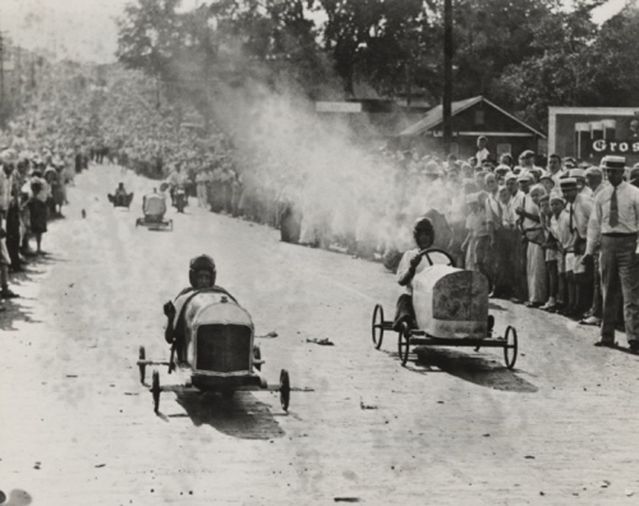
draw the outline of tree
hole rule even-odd
[[[324,48],[331,53],[337,74],[342,78],[346,94],[353,95],[355,81],[359,78],[368,81],[382,93],[393,93],[406,83],[406,69],[416,67],[421,60],[426,48],[432,41],[428,12],[422,0],[318,0],[327,17],[327,21],[323,31]]]
[[[610,106],[636,106],[639,102],[639,69],[636,64],[639,59],[639,46],[637,42],[639,31],[639,7],[628,4],[621,12],[604,23],[596,39],[591,46],[585,56],[584,65],[592,75],[592,84],[589,90],[588,102],[596,102],[595,105]]]
[[[610,87],[608,75],[613,71],[617,77],[632,72],[634,68],[627,59],[628,70],[610,68],[609,64],[618,60],[617,51],[631,40],[632,27],[628,27],[626,34],[616,26],[611,30],[605,27],[601,32],[591,20],[591,11],[602,2],[581,0],[571,12],[559,12],[550,17],[534,31],[533,49],[539,53],[506,68],[500,77],[492,83],[491,94],[502,103],[520,114],[523,119],[542,129],[546,127],[548,105],[609,105],[610,100],[618,100],[618,94],[613,92],[620,86]],[[609,30],[617,45],[606,41],[605,35]]]
[[[560,0],[457,0],[454,9],[454,33],[456,76],[454,95],[460,98],[466,98],[473,95],[488,93],[493,83],[508,66],[517,64],[529,58],[540,55],[544,51],[534,45],[538,28],[550,20],[559,10]]]
[[[154,76],[170,77],[170,65],[176,50],[182,43],[180,20],[176,12],[181,0],[138,0],[137,4],[127,4],[125,8],[125,15],[117,20],[119,30],[117,58],[128,67],[140,69]]]

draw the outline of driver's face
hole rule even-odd
[[[212,286],[212,277],[209,271],[201,270],[196,273],[195,284],[196,284],[195,288],[199,289],[206,288]]]
[[[417,234],[416,240],[417,246],[421,249],[425,249],[431,247],[434,241],[433,235],[425,231],[419,231],[418,236]]]

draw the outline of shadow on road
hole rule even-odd
[[[495,359],[479,355],[470,348],[466,351],[459,351],[448,348],[419,347],[414,350],[417,355],[417,360],[407,368],[412,371],[427,374],[439,370],[475,384],[497,390],[524,393],[536,393],[539,388],[517,375],[517,370],[510,370],[497,362],[501,358],[501,354],[495,355]]]
[[[270,410],[268,405],[260,401],[250,392],[236,392],[231,399],[226,399],[219,395],[211,393],[200,393],[187,392],[183,393],[176,393],[177,401],[183,407],[195,426],[208,425],[227,435],[243,439],[270,439],[283,437],[285,433],[280,427]]]
[[[13,299],[9,299],[4,302],[5,311],[0,312],[0,330],[13,331],[18,330],[15,325],[16,322],[21,321],[29,323],[40,323],[40,321],[32,318],[33,312],[29,301],[33,299],[25,298],[20,289],[21,285],[28,283],[37,283],[39,277],[43,275],[47,271],[43,267],[61,262],[66,262],[67,260],[52,255],[48,254],[44,256],[32,258],[24,269],[18,272],[11,272],[9,276],[9,289],[23,296]]]
[[[494,302],[494,300],[490,300],[489,303],[489,307],[488,305],[489,310],[501,311],[505,311],[507,309],[506,308]]]
[[[32,315],[33,313],[30,307],[26,307],[22,301],[26,299],[13,299],[10,301],[5,302],[4,306],[6,310],[0,313],[0,329],[6,331],[15,331],[19,329],[15,325],[16,322],[21,321],[28,323],[40,323],[40,321],[33,318]]]

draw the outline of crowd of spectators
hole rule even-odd
[[[438,244],[452,254],[458,266],[481,272],[489,279],[493,297],[507,298],[530,307],[559,313],[585,324],[602,326],[601,339],[597,344],[607,346],[614,345],[614,328],[625,326],[630,346],[639,350],[639,247],[637,243],[639,222],[639,162],[630,168],[623,157],[605,156],[599,165],[551,154],[544,167],[537,165],[535,154],[531,149],[523,151],[515,164],[511,155],[502,155],[497,164],[485,146],[485,141],[479,141],[477,155],[461,162],[451,155],[446,162],[429,157],[422,159],[413,157],[411,171],[420,166],[423,176],[433,179],[433,185],[439,188],[452,184],[463,199],[462,215],[457,217],[451,211],[456,205],[452,199],[447,209],[438,209],[447,219],[434,222]]]
[[[24,139],[15,139],[11,146],[0,150],[0,297],[5,300],[20,296],[10,288],[9,273],[22,272],[29,261],[47,254],[42,248],[42,240],[50,220],[63,217],[62,208],[67,202],[67,185],[73,183],[75,173],[76,151],[71,148],[65,148],[60,145],[43,147],[33,150],[26,149]],[[79,155],[80,164],[79,171],[87,167],[86,157]],[[4,305],[0,305],[0,311],[5,311]]]

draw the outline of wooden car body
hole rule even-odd
[[[453,338],[464,339],[484,338],[488,331],[488,296],[489,290],[488,281],[484,275],[478,272],[460,269],[448,265],[434,264],[417,273],[413,279],[413,302],[418,328],[431,337],[449,339]]]

